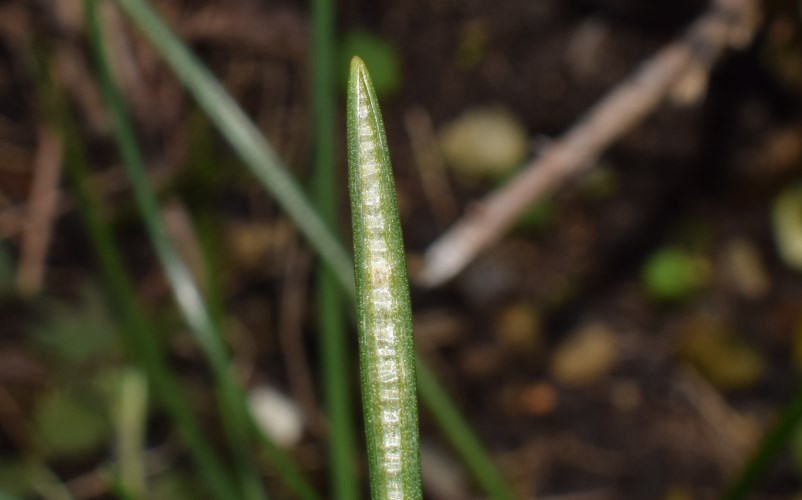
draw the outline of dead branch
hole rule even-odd
[[[45,266],[52,233],[52,226],[55,219],[59,191],[58,186],[61,175],[61,142],[55,132],[48,127],[40,126],[39,145],[34,164],[34,176],[29,197],[27,218],[23,231],[20,253],[21,257],[17,277],[17,284],[22,293],[33,294],[40,290],[44,278]]]
[[[749,43],[758,21],[756,0],[715,0],[711,8],[691,25],[684,35],[661,50],[604,97],[560,138],[552,143],[545,152],[525,167],[517,177],[472,207],[452,228],[432,244],[426,252],[424,266],[417,279],[420,284],[431,287],[440,285],[457,275],[482,251],[498,239],[533,202],[591,166],[602,151],[648,116],[662,101],[667,94],[680,87],[686,87],[689,80],[698,81],[700,72],[706,76],[713,61],[728,47],[741,48]]]

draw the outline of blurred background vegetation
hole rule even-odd
[[[0,9],[0,498],[212,498],[233,490],[245,497],[297,498],[312,490],[323,498],[353,498],[367,486],[358,400],[355,333],[347,298],[326,307],[342,291],[323,291],[314,255],[293,221],[255,179],[163,59],[114,1],[99,2],[98,19],[111,82],[97,61],[82,0],[5,0]],[[763,1],[763,18],[752,46],[726,55],[713,67],[704,92],[685,106],[664,106],[600,157],[589,171],[533,206],[515,227],[452,282],[432,290],[412,286],[416,343],[509,485],[520,498],[714,498],[732,480],[799,390],[802,355],[802,16],[797,0]],[[153,6],[239,103],[344,242],[349,242],[345,171],[344,89],[348,62],[355,52],[366,60],[380,97],[394,165],[411,275],[421,268],[424,249],[477,200],[507,180],[644,60],[668,43],[709,6],[705,0],[549,0],[505,2],[432,0],[314,3],[289,0],[157,0]],[[142,190],[129,180],[126,143],[142,161],[164,233],[208,303],[208,331],[221,333],[224,342],[204,344],[183,319],[140,213]],[[425,498],[460,499],[486,495],[431,413],[422,410],[422,455]],[[778,459],[759,480],[759,498],[799,498],[802,493],[802,432],[789,424]],[[322,330],[339,322],[346,365],[339,370],[351,395],[330,388]],[[254,446],[237,398],[242,387],[267,445]],[[132,126],[127,137],[113,106],[115,81]],[[354,431],[333,426],[331,390]],[[346,479],[328,479],[344,462]]]

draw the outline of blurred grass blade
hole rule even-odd
[[[67,152],[66,165],[77,195],[79,210],[89,235],[89,239],[98,258],[113,301],[120,312],[124,337],[127,348],[146,372],[151,386],[160,403],[173,421],[175,427],[197,464],[202,478],[213,496],[222,500],[236,497],[236,490],[227,475],[227,471],[207,443],[178,383],[170,372],[154,326],[145,316],[136,298],[134,288],[126,271],[110,230],[99,214],[107,213],[87,183],[88,169],[84,166],[83,153],[77,153],[74,141],[68,140],[66,148],[73,150]]]
[[[427,401],[427,410],[438,420],[441,429],[448,440],[465,462],[469,470],[473,472],[476,480],[493,499],[500,500],[511,500],[515,497],[480,444],[477,439],[466,439],[466,435],[472,437],[472,432],[445,391],[440,387],[431,371],[418,359],[417,367],[418,389],[421,399]]]
[[[32,485],[38,495],[45,500],[74,500],[74,497],[58,476],[42,461],[38,458],[28,457],[26,460],[26,472],[30,479]]]
[[[210,73],[186,48],[174,35],[145,0],[116,0],[153,44],[165,60],[171,65],[177,76],[219,129],[245,163],[293,220],[299,229],[312,244],[346,288],[353,290],[353,276],[351,272],[351,260],[343,247],[327,228],[304,194],[260,132]]]
[[[227,471],[206,441],[178,382],[170,372],[156,328],[148,319],[138,301],[133,285],[124,265],[110,228],[101,215],[108,212],[88,181],[89,170],[83,148],[61,92],[51,83],[44,61],[37,61],[33,72],[37,77],[38,91],[49,119],[62,137],[65,166],[76,195],[78,209],[107,285],[112,303],[119,313],[124,341],[127,349],[139,365],[145,370],[150,386],[159,402],[173,422],[175,428],[198,467],[199,474],[212,496],[221,500],[235,498],[237,491],[230,479]]]
[[[189,270],[177,253],[169,239],[167,228],[154,195],[148,184],[144,166],[124,104],[124,100],[112,78],[105,54],[103,39],[98,19],[97,0],[87,0],[88,24],[102,91],[112,121],[113,131],[121,153],[126,173],[132,185],[137,204],[149,235],[178,303],[179,308],[211,366],[215,377],[221,411],[228,439],[235,457],[235,468],[239,476],[243,493],[246,498],[257,500],[265,497],[257,472],[250,458],[247,426],[243,424],[245,406],[231,371],[225,345],[215,327]]]
[[[144,449],[145,441],[146,423],[148,408],[148,395],[146,379],[139,370],[129,369],[124,373],[122,377],[116,411],[117,442],[118,468],[119,481],[127,490],[138,496],[146,493],[146,478]]]
[[[112,122],[114,136],[118,144],[126,173],[131,182],[136,202],[146,226],[150,238],[187,322],[198,339],[201,348],[215,370],[225,368],[228,362],[226,347],[210,322],[204,302],[195,285],[190,271],[174,249],[154,194],[148,184],[145,168],[125,106],[123,97],[113,79],[105,52],[103,38],[98,18],[97,5],[99,0],[87,0],[88,24],[103,96]]]
[[[314,250],[328,263],[339,283],[351,299],[355,299],[354,291],[353,266],[347,253],[325,224],[259,132],[208,70],[192,55],[184,45],[169,29],[145,0],[116,0],[164,58],[228,141],[247,167],[253,172],[301,230]],[[464,447],[482,451],[482,446],[454,407],[450,406],[450,412],[461,424],[457,428],[464,431],[459,440],[462,446],[455,448],[462,454]],[[418,384],[435,384],[432,388],[418,387],[424,404],[430,407],[449,404],[430,400],[430,394],[443,391],[433,376],[418,380]],[[498,479],[493,483],[503,483],[497,470],[493,468],[485,471],[472,469],[472,473],[479,479],[492,476]],[[450,419],[444,419],[436,412],[432,412],[433,417],[444,432],[454,422]],[[489,492],[494,492],[493,485],[481,482],[481,486]],[[463,457],[470,467],[474,463],[467,457]],[[419,360],[418,365],[425,366],[423,361]],[[486,456],[486,463],[492,463]]]
[[[777,457],[791,442],[792,436],[802,421],[802,388],[799,388],[793,399],[784,410],[778,421],[766,434],[754,452],[749,458],[739,473],[721,496],[721,500],[740,500],[748,497],[757,484]]]
[[[322,258],[319,262],[316,289],[316,301],[318,309],[318,337],[321,345],[322,383],[330,430],[328,451],[333,498],[340,500],[359,500],[360,490],[356,467],[357,461],[356,434],[349,379],[351,368],[343,302],[336,274]],[[332,234],[337,234],[337,194],[339,185],[335,173],[335,162],[334,124],[336,98],[335,73],[334,7],[333,0],[312,0],[312,102],[314,117],[314,169],[313,190],[320,215]]]
[[[114,134],[121,152],[125,169],[133,188],[135,199],[144,221],[149,235],[185,319],[211,366],[215,379],[224,426],[235,457],[235,466],[239,475],[245,498],[259,499],[265,497],[259,476],[249,451],[250,438],[255,428],[246,400],[244,392],[237,382],[233,373],[226,347],[188,268],[178,255],[169,238],[165,222],[162,217],[154,194],[147,181],[144,164],[139,152],[122,96],[113,80],[105,54],[98,18],[97,0],[87,0],[88,23],[103,95],[112,121]],[[313,498],[317,496],[283,451],[271,444],[266,450],[285,481],[300,498]]]
[[[360,354],[360,371],[362,375],[362,397],[367,443],[372,499],[421,499],[418,419],[411,307],[405,257],[391,163],[377,98],[367,70],[361,59],[353,57],[348,87],[348,142],[349,184],[356,269],[355,275]]]

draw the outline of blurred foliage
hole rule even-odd
[[[558,217],[558,213],[557,208],[551,198],[548,197],[538,201],[524,212],[517,222],[516,226],[524,230],[540,230],[548,227],[557,221]]]
[[[779,254],[786,265],[794,270],[802,271],[802,185],[796,184],[783,190],[774,198],[772,210],[772,220],[775,240]]]
[[[16,496],[27,497],[34,496],[35,492],[26,465],[20,460],[0,460],[0,500],[16,499]]]
[[[104,406],[91,404],[88,400],[89,395],[76,390],[69,391],[58,388],[54,388],[39,399],[34,410],[33,419],[36,433],[44,447],[44,453],[53,458],[64,458],[77,459],[101,448],[109,439],[111,433],[109,422],[101,410]]]
[[[648,258],[642,269],[642,278],[647,294],[654,299],[661,302],[676,302],[687,298],[707,283],[709,275],[709,267],[706,260],[682,249],[673,247],[666,247],[659,249]]]
[[[718,389],[727,390],[745,389],[754,386],[764,374],[767,366],[761,354],[740,335],[719,319],[711,316],[699,315],[685,320],[680,333],[680,356],[695,367]]]
[[[69,303],[53,299],[49,299],[44,302],[39,313],[40,318],[30,337],[50,355],[66,362],[76,362],[88,360],[92,358],[108,358],[119,351],[119,336],[101,290],[94,285],[89,284],[83,287],[77,300]]]

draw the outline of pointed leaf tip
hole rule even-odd
[[[364,62],[360,57],[355,55],[351,60],[349,80],[349,87],[353,87],[353,86],[358,84],[358,82],[363,81],[368,74],[366,66]]]
[[[350,66],[352,74],[358,72],[356,71],[366,72],[365,62],[358,56],[354,55],[351,60],[351,66]]]
[[[368,94],[367,87],[372,87],[372,82],[366,64],[360,57],[355,55],[351,61],[349,80],[349,88],[353,91],[357,91],[358,87]]]

